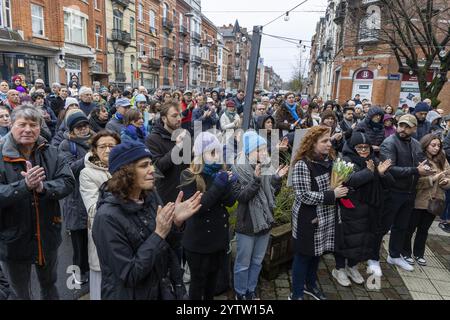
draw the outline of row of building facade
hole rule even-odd
[[[316,32],[312,38],[312,44],[308,77],[307,81],[308,94],[321,96],[325,100],[332,100],[336,99],[341,103],[360,93],[361,99],[367,98],[375,105],[390,105],[396,107],[406,104],[413,106],[413,98],[420,95],[417,78],[412,71],[407,71],[400,72],[399,64],[391,48],[380,40],[381,25],[385,22],[388,16],[379,0],[329,0],[325,16],[321,18],[316,27]],[[446,83],[439,96],[443,108],[450,112],[450,84]],[[440,65],[438,61],[430,67],[429,82],[438,74]],[[356,8],[362,14],[359,23],[355,26],[354,19]]]
[[[241,28],[237,21],[232,25],[217,27],[201,11],[201,0],[0,0],[0,73],[2,79],[10,80],[13,75],[23,73],[29,82],[41,77],[47,83],[55,82],[68,83],[73,75],[77,75],[82,85],[91,85],[93,81],[99,81],[103,84],[113,84],[120,87],[144,85],[147,89],[164,88],[199,89],[220,87],[230,90],[245,89],[251,48],[251,38],[246,28]],[[281,80],[271,67],[264,67],[257,75],[262,81],[261,89],[271,90],[280,85]]]

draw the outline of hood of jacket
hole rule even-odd
[[[172,139],[172,134],[167,131],[162,124],[161,121],[158,121],[152,129],[152,133],[160,135],[162,138],[170,140]]]
[[[433,110],[433,111],[428,112],[426,119],[426,121],[427,121],[431,124],[432,124],[434,120],[439,119],[441,119],[442,118],[440,114],[437,112]]]
[[[23,156],[20,152],[17,144],[13,138],[11,132],[10,132],[5,136],[3,137],[2,142],[1,148],[2,152],[2,156],[5,157],[12,159],[19,159],[23,158]],[[39,136],[36,143],[37,148],[48,147],[48,143],[46,139],[45,139],[41,136]]]
[[[93,158],[93,154],[92,152],[88,152],[85,156],[84,161],[86,169],[87,168],[103,171],[107,172],[109,175],[108,168],[99,166],[95,164]]]
[[[273,130],[274,128],[275,122],[274,118],[270,115],[265,115],[257,117],[256,122],[259,129],[266,129],[264,128],[263,127],[264,123],[269,119],[272,119],[273,125]]]

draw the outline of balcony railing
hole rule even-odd
[[[191,38],[195,41],[200,42],[201,40],[201,36],[200,34],[196,32],[192,32],[191,34]]]
[[[126,82],[126,74],[123,72],[116,72],[115,76],[116,82]]]
[[[209,58],[202,57],[201,62],[202,64],[206,65],[210,65],[210,63]]]
[[[161,61],[158,59],[154,58],[150,58],[149,63],[149,67],[152,69],[160,69],[161,65]]]
[[[180,51],[182,52],[179,52],[179,60],[186,62],[190,61],[189,60],[189,53],[184,52]]]
[[[163,78],[163,86],[170,86],[170,82],[169,78]]]
[[[172,32],[173,28],[173,22],[167,18],[163,18],[162,20],[162,24],[163,28],[170,32]]]
[[[129,5],[131,1],[129,0],[112,0],[112,2],[117,4],[125,8]]]
[[[202,62],[202,61],[201,57],[194,55],[191,56],[191,61],[196,64],[200,65]]]
[[[113,29],[112,32],[112,41],[116,41],[125,46],[126,46],[130,45],[131,41],[131,35],[129,32],[118,29]]]
[[[188,35],[188,31],[186,27],[182,25],[180,25],[179,32],[179,34],[183,36],[187,36]]]
[[[170,48],[166,47],[163,47],[162,50],[162,57],[172,60],[174,57],[174,50]]]

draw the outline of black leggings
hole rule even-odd
[[[70,230],[73,250],[73,264],[80,268],[81,274],[85,274],[89,271],[88,248],[88,232],[86,228],[81,230]]]
[[[189,296],[191,300],[213,300],[214,298],[216,284],[220,268],[223,266],[225,260],[226,252],[224,251],[208,254],[203,254],[191,252],[185,249],[184,251],[189,267],[191,277],[189,291]]]

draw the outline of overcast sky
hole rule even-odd
[[[303,2],[299,0],[211,0],[202,0],[202,11],[208,18],[218,26],[233,24],[237,18],[241,27],[252,30],[254,25],[264,25],[279,16],[284,12]],[[310,46],[311,38],[315,32],[316,24],[321,16],[324,16],[328,0],[309,0],[290,14],[290,18],[288,22],[281,18],[264,28],[263,32],[272,35],[305,40],[303,44]],[[309,48],[303,53],[303,46],[300,50],[296,45],[263,35],[260,54],[264,59],[264,64],[268,66],[273,66],[276,73],[280,75],[284,81],[288,81],[291,77],[294,66],[298,64],[301,52],[304,60],[309,58]],[[243,11],[254,11],[252,12],[241,12]],[[312,11],[323,11],[321,12],[310,12]]]

